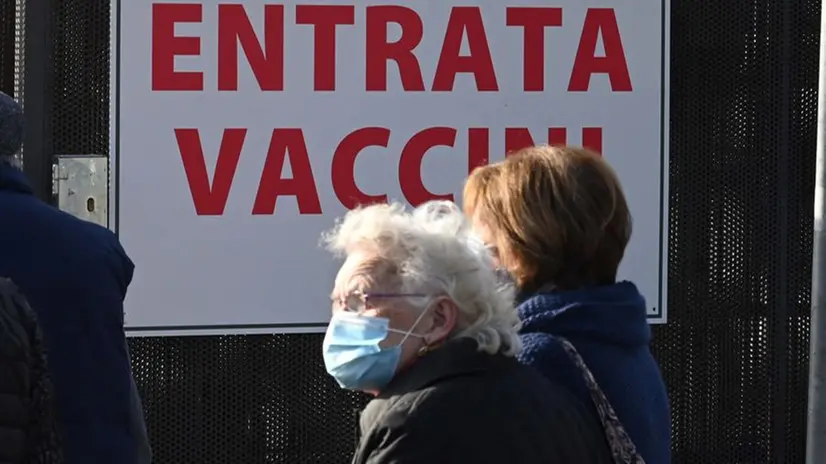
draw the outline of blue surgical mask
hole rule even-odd
[[[399,365],[402,346],[409,336],[422,337],[412,332],[427,311],[425,309],[407,332],[389,328],[389,320],[385,318],[367,316],[341,311],[334,313],[327,330],[323,345],[323,356],[327,372],[335,379],[342,388],[354,390],[379,390],[385,387],[393,377]],[[387,337],[389,332],[401,333],[405,336],[398,345],[383,348],[378,345]]]

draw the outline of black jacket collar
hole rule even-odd
[[[484,372],[514,363],[513,359],[500,354],[492,355],[478,349],[477,341],[466,338],[462,338],[447,343],[423,356],[406,369],[398,373],[386,388],[379,394],[377,398],[387,398],[423,389],[451,377],[461,376]]]

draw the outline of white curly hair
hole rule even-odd
[[[426,203],[410,211],[401,203],[377,204],[352,210],[338,220],[334,228],[321,237],[327,249],[342,258],[355,253],[366,253],[385,263],[382,269],[391,269],[393,275],[373,276],[400,293],[416,293],[447,296],[456,304],[460,312],[453,338],[464,337],[476,339],[480,350],[493,354],[499,352],[513,357],[522,349],[518,334],[519,322],[514,306],[514,295],[512,287],[499,284],[489,251],[473,234],[467,218],[453,202],[436,201]]]

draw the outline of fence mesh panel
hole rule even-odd
[[[813,0],[755,0],[743,1],[671,0],[670,201],[668,325],[655,327],[654,350],[669,385],[672,404],[674,463],[802,463],[804,459],[808,350],[811,258],[820,2]],[[347,463],[356,439],[357,412],[365,404],[364,396],[340,391],[324,372],[320,354],[321,335],[138,338],[130,340],[135,374],[142,394],[157,464]],[[55,3],[51,125],[55,153],[109,153],[109,0],[65,0]],[[16,76],[14,65],[15,1],[0,0],[0,89],[12,93]]]
[[[278,336],[236,336],[153,339],[145,338],[132,340],[135,374],[143,388],[147,418],[152,430],[153,445],[161,463],[346,463],[352,453],[356,439],[356,414],[364,403],[364,397],[341,391],[326,374],[320,356],[321,335],[282,335]]]
[[[110,26],[109,20],[111,0],[62,0],[50,2],[54,7],[52,25],[54,29],[54,68],[51,82],[54,89],[52,99],[53,109],[50,122],[54,154],[108,154],[109,150]]]
[[[819,18],[819,1],[793,1],[705,2],[692,0],[672,1],[671,64],[669,310],[669,325],[655,328],[654,350],[668,382],[672,404],[675,463],[803,463],[805,455],[805,418],[808,366],[809,304],[810,287]]]

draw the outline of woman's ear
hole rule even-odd
[[[443,297],[433,302],[430,311],[431,315],[430,317],[431,321],[429,330],[425,336],[425,340],[428,345],[436,344],[445,340],[455,330],[459,316],[459,310],[456,304],[452,300]]]

